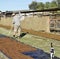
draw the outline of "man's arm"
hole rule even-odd
[[[21,12],[19,10],[19,16],[21,16]]]
[[[20,11],[19,12],[19,16],[21,21],[23,21],[25,17],[25,16],[22,15]]]

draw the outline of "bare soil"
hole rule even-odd
[[[0,38],[0,51],[1,51],[8,57],[12,59],[34,59],[32,57],[22,54],[23,52],[34,51],[37,49],[23,43],[19,42],[14,39],[6,37],[5,38],[1,37],[3,38]]]

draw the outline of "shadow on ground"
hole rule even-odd
[[[28,52],[24,52],[23,54],[33,57],[35,59],[50,59],[50,54],[47,53],[40,49],[36,49],[38,50],[31,52],[33,51]],[[60,59],[60,58],[55,56],[53,59]]]
[[[50,54],[43,51],[43,50],[35,48],[38,50],[34,51],[22,52],[22,54],[29,56],[30,56],[35,59],[50,59]],[[26,35],[28,33],[22,33],[20,36],[22,37]],[[0,34],[0,38],[6,37],[8,37],[2,34]],[[60,59],[60,58],[55,56],[53,59]]]
[[[7,37],[6,35],[0,34],[0,38]]]
[[[21,33],[20,36],[21,38],[25,36],[27,33]]]

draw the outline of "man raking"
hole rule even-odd
[[[13,27],[12,25],[13,29],[13,37],[18,37],[19,39],[21,32],[21,28],[20,24],[21,26],[21,21],[24,20],[24,16],[22,16],[22,15],[19,11],[19,14],[14,14],[13,12],[13,22],[12,20]]]

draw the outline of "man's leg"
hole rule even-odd
[[[19,26],[17,35],[20,39],[21,30],[20,26]]]
[[[13,38],[14,37],[15,37],[17,33],[17,26],[14,26]]]

